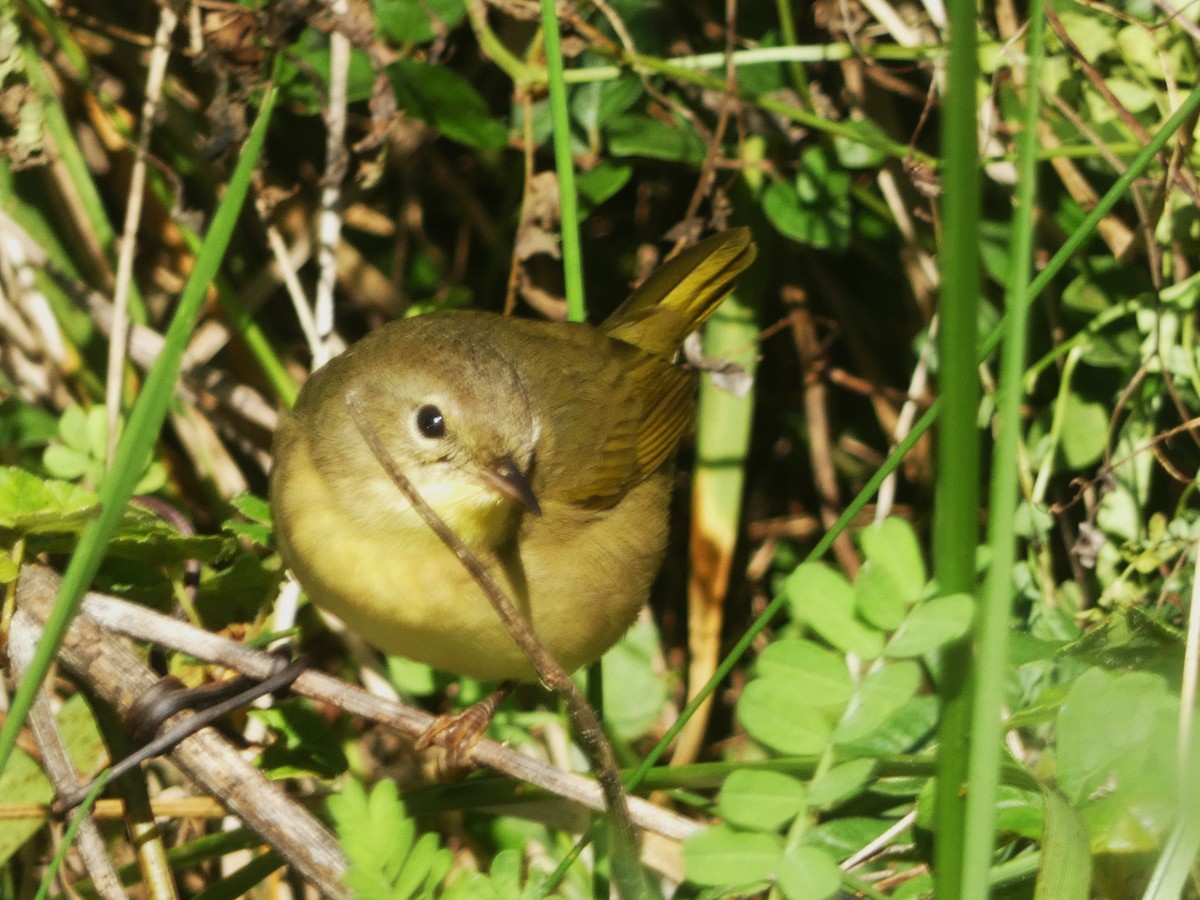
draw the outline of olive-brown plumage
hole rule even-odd
[[[512,598],[528,615],[540,640],[568,671],[597,659],[632,623],[662,560],[666,544],[670,458],[693,418],[694,375],[672,361],[683,339],[710,315],[755,255],[747,230],[736,228],[701,243],[661,268],[600,326],[525,320],[469,311],[439,313],[385,324],[313,375],[275,437],[271,499],[280,551],[310,596],[382,650],[481,679],[534,679],[534,672],[471,577],[393,485],[352,421],[347,401],[352,396],[366,412],[388,451],[427,502],[491,568]]]

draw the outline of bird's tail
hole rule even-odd
[[[749,228],[739,227],[719,233],[686,250],[656,270],[599,328],[609,336],[659,356],[671,358],[688,335],[706,321],[732,289],[735,280],[754,260],[756,252]]]

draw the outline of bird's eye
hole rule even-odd
[[[421,434],[427,438],[436,439],[443,437],[446,429],[446,424],[442,412],[436,405],[424,405],[416,412],[416,425]]]

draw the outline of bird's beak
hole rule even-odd
[[[481,474],[485,485],[494,490],[507,500],[517,504],[536,516],[542,515],[540,505],[526,477],[511,457],[504,457],[493,468],[481,470]]]

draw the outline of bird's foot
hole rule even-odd
[[[506,682],[497,690],[460,713],[439,715],[417,740],[415,746],[417,750],[423,750],[435,745],[443,750],[444,756],[439,768],[439,775],[449,780],[463,776],[475,767],[472,758],[473,749],[483,737],[499,705],[513,689],[514,683]]]

